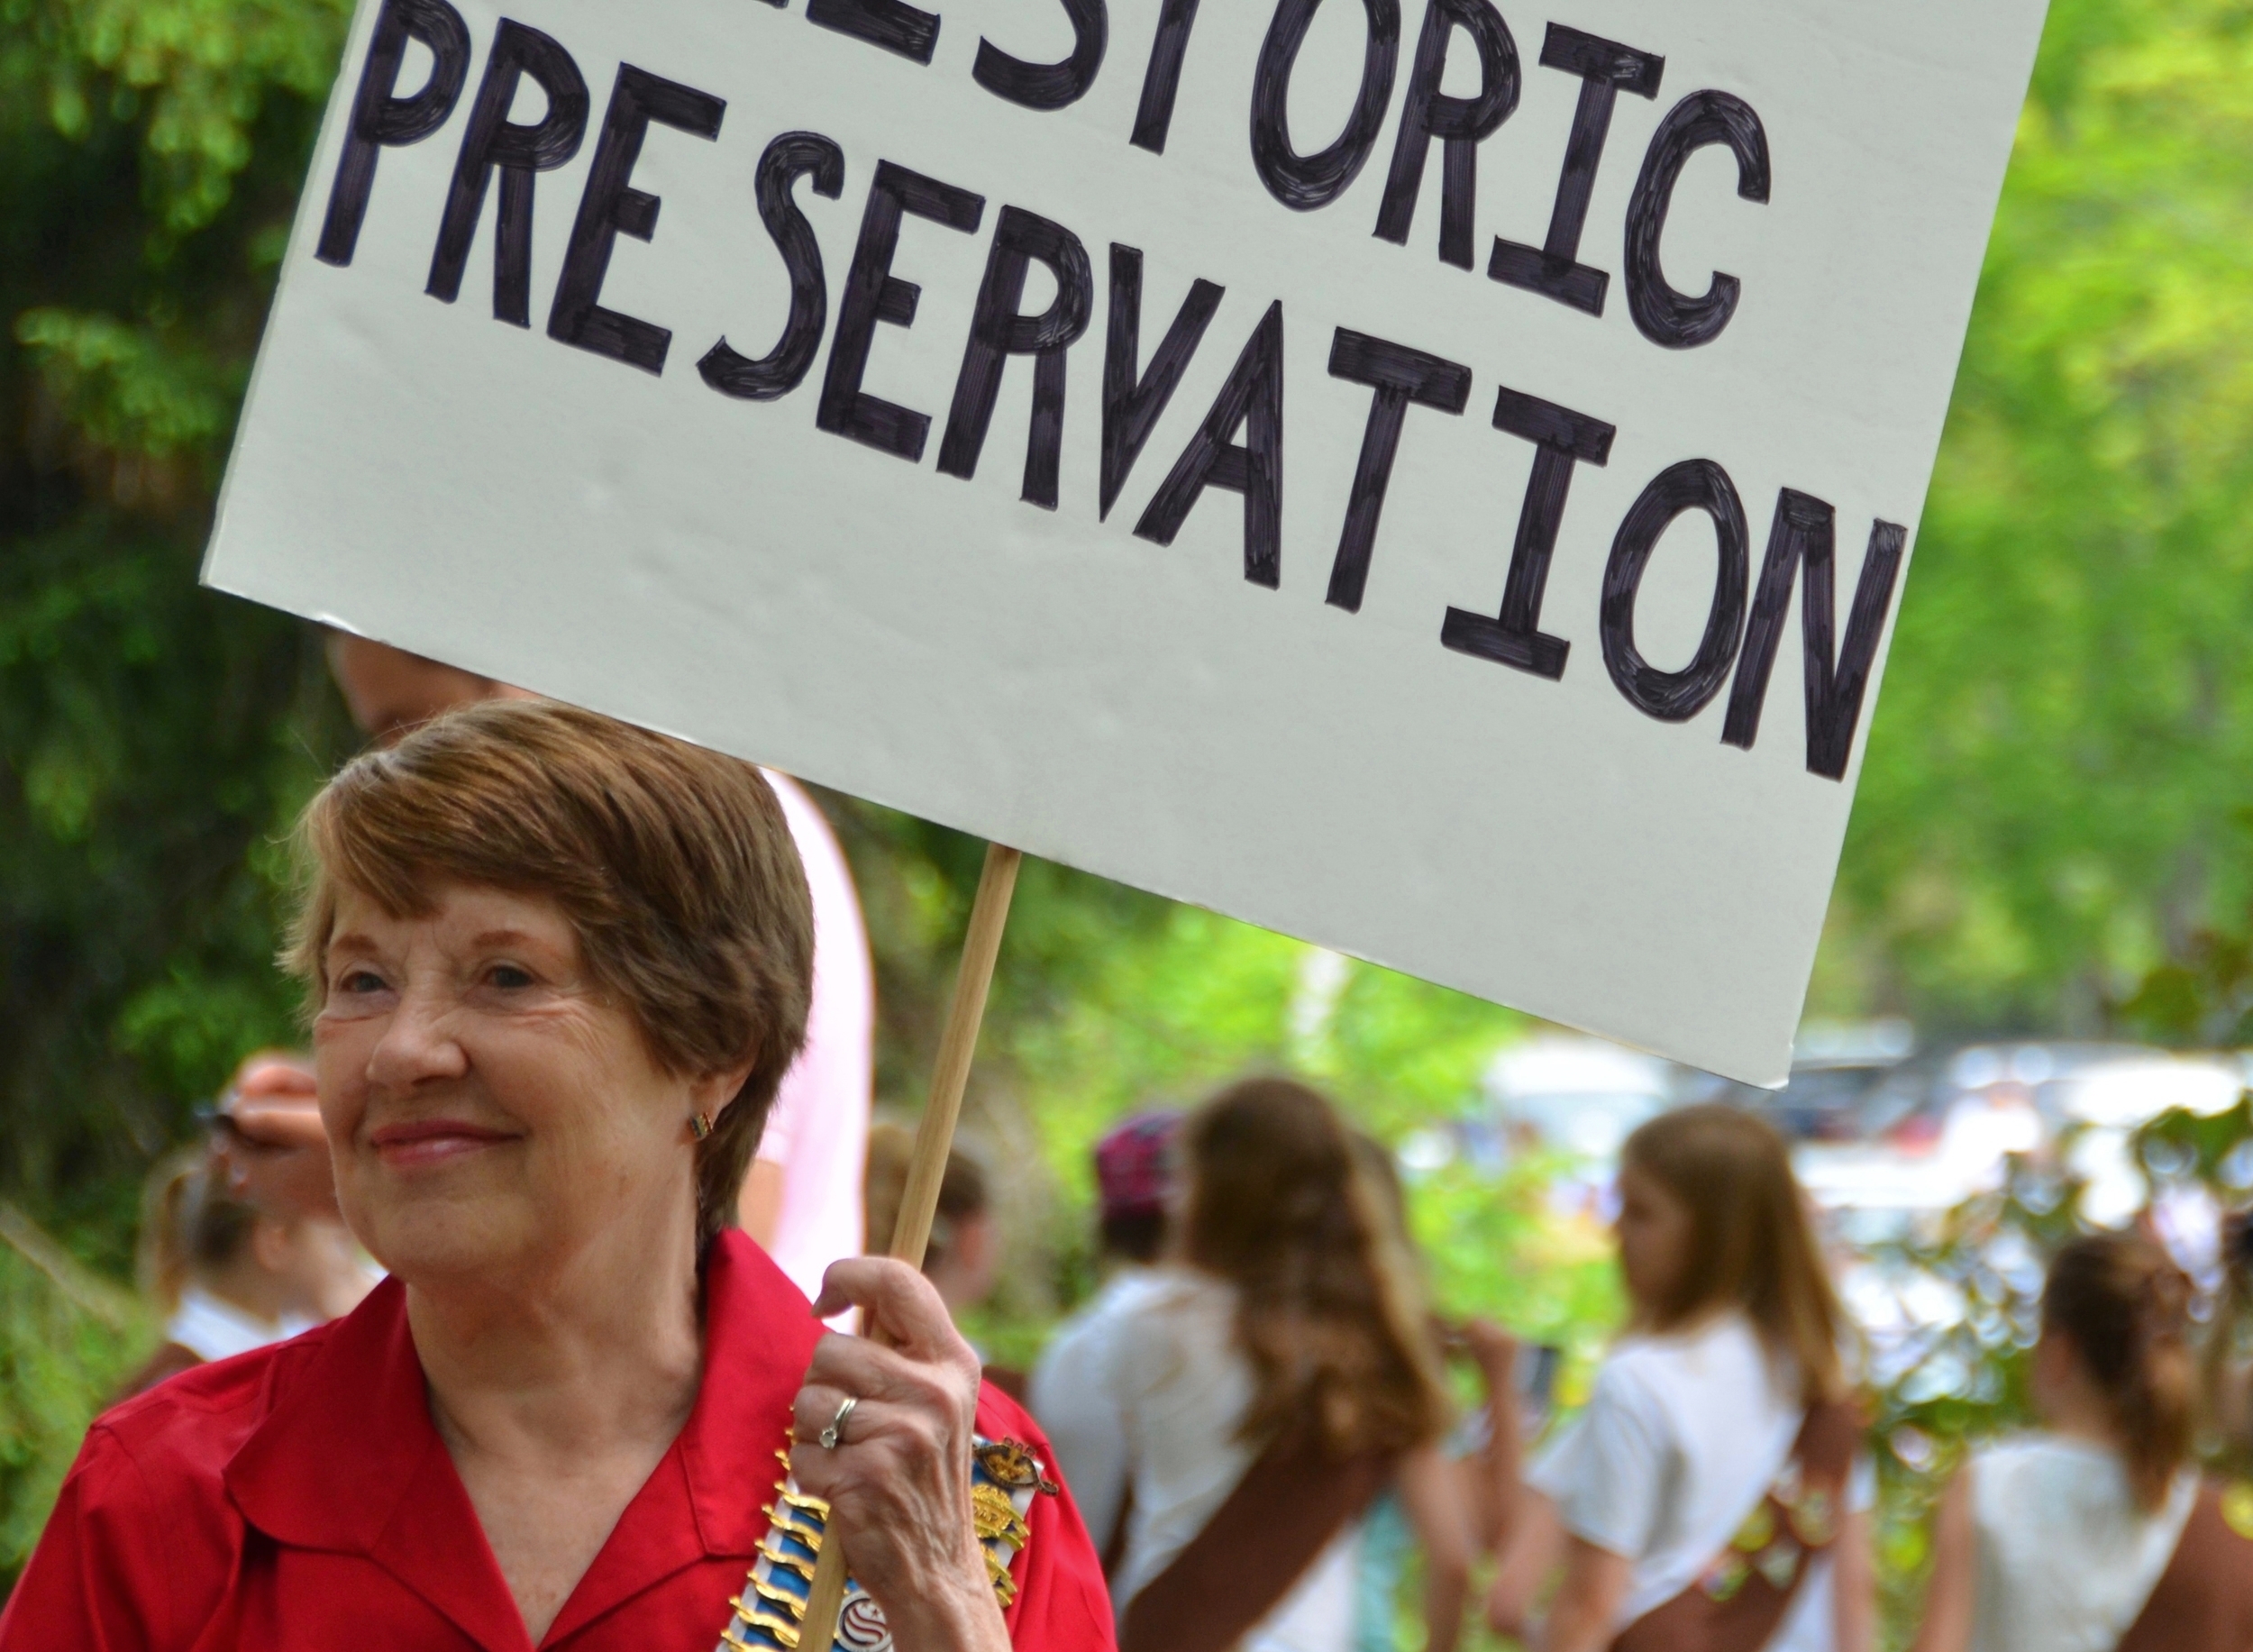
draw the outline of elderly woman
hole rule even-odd
[[[730,1221],[766,1109],[804,1035],[812,941],[807,888],[772,791],[751,767],[551,703],[500,702],[454,714],[343,770],[306,816],[313,872],[291,960],[309,984],[320,1104],[345,1219],[391,1277],[347,1318],[287,1343],[196,1370],[107,1414],[93,1429],[0,1625],[0,1648],[567,1647],[581,1652],[789,1647],[827,1504],[856,1580],[839,1644],[912,1652],[1108,1646],[1110,1613],[1078,1515],[1039,1471],[1048,1450],[1014,1404],[988,1391],[931,1286],[906,1266],[872,1259],[837,1264],[814,1308]],[[817,1319],[857,1304],[880,1337],[825,1336]]]

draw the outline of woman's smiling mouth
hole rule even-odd
[[[518,1139],[517,1134],[461,1120],[439,1118],[387,1124],[369,1133],[369,1142],[387,1166],[406,1169],[439,1165],[495,1145]]]

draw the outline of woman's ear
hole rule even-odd
[[[699,1077],[691,1084],[691,1111],[705,1115],[716,1123],[739,1094],[748,1079],[752,1063],[747,1061],[732,1068]]]
[[[294,1259],[296,1235],[294,1226],[261,1212],[251,1224],[248,1248],[259,1267],[269,1275],[280,1275],[287,1272]]]

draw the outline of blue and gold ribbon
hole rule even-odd
[[[790,1453],[778,1451],[785,1477],[775,1483],[776,1501],[762,1507],[770,1523],[742,1593],[728,1600],[734,1614],[714,1652],[800,1652],[800,1628],[829,1513],[827,1503],[799,1492],[790,1473]],[[1035,1496],[1055,1490],[1036,1457],[1017,1442],[975,1440],[971,1490],[973,1525],[999,1600],[1007,1608],[1016,1594],[1011,1564],[1030,1540],[1027,1517]],[[843,1652],[889,1652],[893,1641],[881,1609],[856,1581],[849,1579],[834,1645]]]

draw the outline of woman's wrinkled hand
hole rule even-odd
[[[897,1261],[860,1257],[830,1267],[814,1314],[825,1319],[853,1305],[862,1309],[868,1336],[827,1335],[819,1342],[796,1403],[792,1465],[800,1490],[831,1504],[831,1529],[844,1542],[851,1574],[881,1606],[899,1652],[1000,1652],[1009,1642],[974,1529],[970,1492],[971,1452],[980,1376],[978,1356],[955,1329],[937,1292],[919,1273]],[[848,1396],[857,1399],[833,1450],[817,1443]]]

